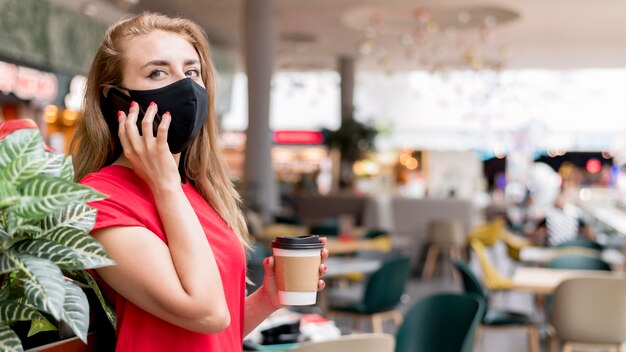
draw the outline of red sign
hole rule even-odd
[[[12,93],[19,98],[25,100],[35,99],[40,101],[49,102],[53,101],[56,97],[58,92],[58,81],[54,74],[37,70],[0,61],[0,92],[7,94]]]
[[[323,144],[324,138],[321,132],[314,131],[292,130],[282,130],[273,132],[273,139],[276,144],[297,145],[312,145]]]

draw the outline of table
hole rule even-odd
[[[593,257],[600,258],[612,266],[623,266],[626,261],[623,254],[619,250],[613,249],[606,249],[601,252],[585,248],[557,248],[535,247],[523,247],[520,252],[520,261],[528,263],[544,265],[548,263],[553,258],[559,255],[578,254]]]
[[[529,267],[522,267],[517,268],[512,278],[513,289],[529,291],[540,294],[551,294],[562,281],[572,278],[586,277],[611,277],[622,278],[625,276],[620,272],[615,272],[592,270],[578,270],[556,269]]]
[[[325,262],[328,268],[325,278],[333,279],[344,275],[358,273],[368,274],[377,270],[382,264],[382,260],[376,259],[341,257],[334,257],[330,256]]]
[[[382,251],[381,246],[385,246],[387,244],[381,243],[382,239],[358,239],[344,240],[337,238],[327,238],[327,242],[326,247],[331,255],[342,254],[353,254],[359,251],[368,250],[377,250]],[[390,247],[391,243],[389,242],[388,246]]]

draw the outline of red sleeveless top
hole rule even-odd
[[[162,320],[138,307],[114,291],[92,271],[99,283],[103,292],[115,305],[117,316],[117,352],[154,352],[159,351],[210,352],[214,351],[227,352],[242,351],[244,306],[245,296],[245,277],[246,273],[244,252],[235,234],[191,184],[182,184],[183,190],[198,217],[213,251],[220,274],[231,319],[230,325],[223,331],[213,334],[202,334],[184,329]],[[167,240],[155,206],[152,194],[147,185],[129,168],[112,164],[85,177],[80,183],[91,187],[109,196],[107,199],[90,203],[98,211],[94,230],[114,226],[138,226],[145,227],[167,244]]]

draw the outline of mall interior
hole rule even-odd
[[[266,319],[242,340],[243,351],[512,351],[619,351],[626,340],[626,246],[626,100],[621,89],[626,83],[626,3],[612,0],[583,1],[339,0],[0,0],[0,125],[15,120],[33,120],[50,150],[68,156],[70,143],[82,116],[88,68],[107,28],[124,17],[148,11],[191,19],[206,31],[217,78],[216,105],[220,145],[232,181],[239,192],[253,250],[247,252],[247,294],[252,294],[263,282],[263,260],[272,254],[272,241],[278,236],[320,235],[327,238],[326,287],[318,293],[314,306],[285,306]],[[25,351],[114,351],[115,336],[98,304],[91,301],[92,318],[86,345],[63,325],[32,336],[19,336]],[[3,330],[14,320],[0,317]],[[6,177],[0,162],[0,186]]]

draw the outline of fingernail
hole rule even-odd
[[[132,101],[131,104],[131,108],[135,107],[137,104],[135,101]]]
[[[122,111],[118,111],[117,116],[118,114],[118,119],[119,121],[122,117],[123,116]]]
[[[327,271],[327,265],[325,264],[323,264],[323,270],[326,271]]]
[[[155,103],[154,102],[150,102],[149,107],[151,107],[155,105]]]
[[[171,115],[169,111],[168,111],[163,115],[165,117],[166,115],[169,119],[171,116]]]
[[[322,281],[321,286],[324,287],[326,286],[324,285],[326,285],[324,281]]]
[[[265,259],[264,262],[267,266],[269,263],[269,257]]]

